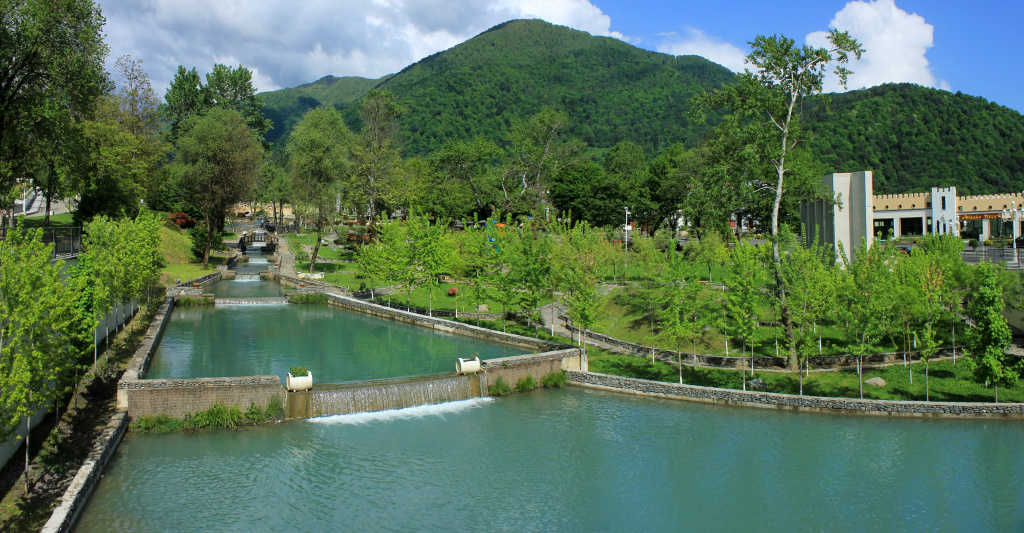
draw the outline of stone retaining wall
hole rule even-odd
[[[588,330],[586,334],[586,340],[593,340],[612,346],[622,353],[650,358],[653,352],[655,359],[670,363],[676,363],[679,357],[685,363],[722,368],[738,369],[750,366],[751,358],[702,354],[680,353],[673,350],[666,350],[618,339]],[[855,367],[858,356],[851,354],[823,355],[808,357],[811,369],[825,369]],[[879,366],[903,362],[903,352],[869,354],[863,358],[863,365]],[[786,357],[759,356],[752,358],[756,369],[784,369],[788,367],[788,361]],[[940,348],[935,358],[951,357],[954,353],[952,348]],[[907,360],[920,360],[921,351],[915,351],[907,353]],[[578,336],[581,329],[567,322],[566,328]],[[962,352],[963,348],[958,346],[957,350]]]
[[[501,377],[509,386],[514,387],[519,380],[531,375],[539,386],[542,377],[553,372],[564,370],[586,371],[588,367],[586,359],[579,348],[570,348],[554,351],[485,360],[481,362],[481,368],[485,376],[483,387],[484,392]]]
[[[195,295],[202,294],[202,288],[221,281],[222,271],[217,271],[198,278],[169,287],[166,293],[168,296],[187,295]],[[199,284],[199,287],[194,287],[195,284]]]
[[[253,403],[263,409],[273,397],[278,397],[285,404],[285,391],[278,376],[251,376],[234,378],[163,379],[141,380],[119,383],[119,397],[123,392],[127,399],[128,409],[132,417],[149,416],[162,414],[179,418],[187,414],[206,410],[218,403],[228,406],[237,406],[244,411]]]
[[[374,304],[395,309],[398,309],[413,313],[441,318],[456,318],[455,311],[436,309],[431,310],[423,308],[411,307],[404,305],[397,301],[391,302],[390,304],[386,302],[372,301]],[[500,313],[470,313],[464,312],[458,314],[458,318],[488,320],[499,320],[504,316]],[[353,297],[370,300],[367,298],[361,298],[357,293],[353,293]]]
[[[488,329],[434,317],[427,316],[335,294],[327,294],[328,304],[363,313],[385,318],[414,324],[420,326],[448,332],[456,333],[534,349],[545,350],[562,349],[566,346],[556,343]]]
[[[979,403],[866,400],[844,398],[803,396],[684,385],[568,370],[570,383],[585,387],[700,402],[797,411],[888,416],[939,417],[975,417],[1024,418],[1024,403]]]
[[[96,442],[93,448],[62,497],[61,502],[44,526],[41,531],[47,533],[54,533],[70,531],[79,513],[83,508],[96,483],[100,479],[104,466],[117,447],[128,427],[128,417],[126,411],[118,410],[112,417]]]

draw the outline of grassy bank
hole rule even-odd
[[[930,401],[971,402],[992,402],[995,396],[993,389],[975,381],[966,362],[959,358],[957,364],[947,360],[929,363]],[[864,386],[864,397],[872,399],[925,401],[925,363],[914,363],[905,367],[901,364],[864,370],[864,380],[880,376],[886,383],[885,387]],[[599,373],[659,381],[678,383],[680,376],[679,367],[658,361],[654,362],[634,356],[614,353],[588,346],[590,370]],[[804,395],[857,398],[859,394],[858,375],[852,370],[812,372],[804,380]],[[701,386],[742,389],[742,373],[736,370],[690,367],[683,365],[682,370],[683,383]],[[799,394],[799,376],[794,372],[771,372],[755,371],[754,377],[764,380],[769,392]],[[999,389],[1000,403],[1024,402],[1024,387],[1018,386]],[[751,379],[748,368],[747,379]]]

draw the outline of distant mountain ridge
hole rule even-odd
[[[281,147],[287,140],[288,132],[307,110],[322,104],[340,108],[352,128],[359,129],[358,99],[375,86],[393,91],[410,111],[402,120],[401,137],[405,156],[427,155],[449,140],[485,137],[502,143],[512,119],[529,117],[546,105],[570,113],[569,134],[602,151],[624,140],[637,142],[651,158],[675,142],[694,146],[710,126],[689,123],[689,98],[701,90],[712,90],[736,79],[728,69],[698,56],[673,56],[640,49],[616,39],[596,36],[538,20],[513,20],[494,27],[450,49],[433,54],[395,74],[376,79],[328,76],[307,85],[262,94],[268,104],[264,114],[276,124],[267,139]],[[907,84],[891,84],[829,96],[832,104],[827,111],[818,98],[804,102],[805,121],[814,134],[810,146],[829,171],[874,170],[876,193],[922,191],[933,185],[954,185],[967,194],[1019,191],[1024,185],[1024,118],[1018,112],[980,98]]]

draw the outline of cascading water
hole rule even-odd
[[[260,274],[236,274],[234,281],[244,282],[257,281],[261,280]]]
[[[480,396],[480,389],[477,375],[463,376],[443,375],[423,378],[396,380],[355,385],[345,385],[334,388],[330,386],[316,386],[309,394],[308,416],[312,418],[326,416],[390,410],[425,405],[429,405],[469,399]]]

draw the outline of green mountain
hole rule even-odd
[[[286,135],[308,110],[324,104],[342,107],[357,100],[386,77],[379,79],[371,79],[352,76],[344,77],[326,76],[314,82],[296,87],[267,92],[261,94],[265,101],[264,116],[273,121],[274,126],[266,135],[267,141],[277,143]]]
[[[404,156],[427,155],[451,139],[487,138],[502,142],[513,119],[528,117],[547,105],[569,113],[572,121],[568,132],[601,152],[624,139],[638,143],[650,159],[675,142],[693,146],[709,126],[695,126],[688,121],[689,97],[703,89],[711,90],[734,80],[732,72],[699,56],[674,56],[643,50],[615,39],[591,35],[538,20],[517,20],[503,23],[459,45],[433,55],[380,80],[326,77],[308,85],[263,94],[267,105],[265,113],[276,125],[267,137],[280,148],[287,141],[287,133],[308,109],[324,104],[340,107],[351,127],[359,129],[358,99],[374,86],[393,91],[410,111],[401,121]],[[874,170],[876,193],[922,191],[929,187],[954,185],[964,194],[1007,192],[1024,189],[1024,118],[1018,112],[977,97],[906,84],[891,84],[809,100],[803,104],[805,121],[814,135],[809,145],[828,171]]]
[[[886,84],[868,89],[830,95],[831,103],[828,109],[817,103],[804,116],[816,135],[811,145],[818,159],[835,172],[871,169],[874,173],[874,189],[877,194],[927,191],[932,186],[956,186],[959,194],[983,194],[1020,191],[1024,186],[1024,118],[1019,112],[977,97],[909,84]]]
[[[694,144],[707,126],[693,126],[687,118],[687,99],[701,89],[712,89],[730,81],[733,76],[727,69],[697,56],[679,57],[643,50],[612,38],[600,37],[538,20],[516,20],[501,24],[448,50],[434,54],[379,82],[378,87],[393,91],[411,112],[401,120],[405,156],[426,154],[438,148],[447,140],[483,137],[501,141],[513,119],[529,117],[548,105],[569,113],[573,121],[568,132],[597,148],[607,148],[622,140],[636,141],[651,155],[678,141]],[[275,129],[267,140],[278,141],[305,110],[323,103],[343,108],[351,126],[358,127],[358,114],[351,102],[319,90],[322,79],[314,84],[265,94],[268,117],[275,121]],[[276,93],[290,91],[284,105],[278,103]],[[361,85],[364,94],[371,86]]]

